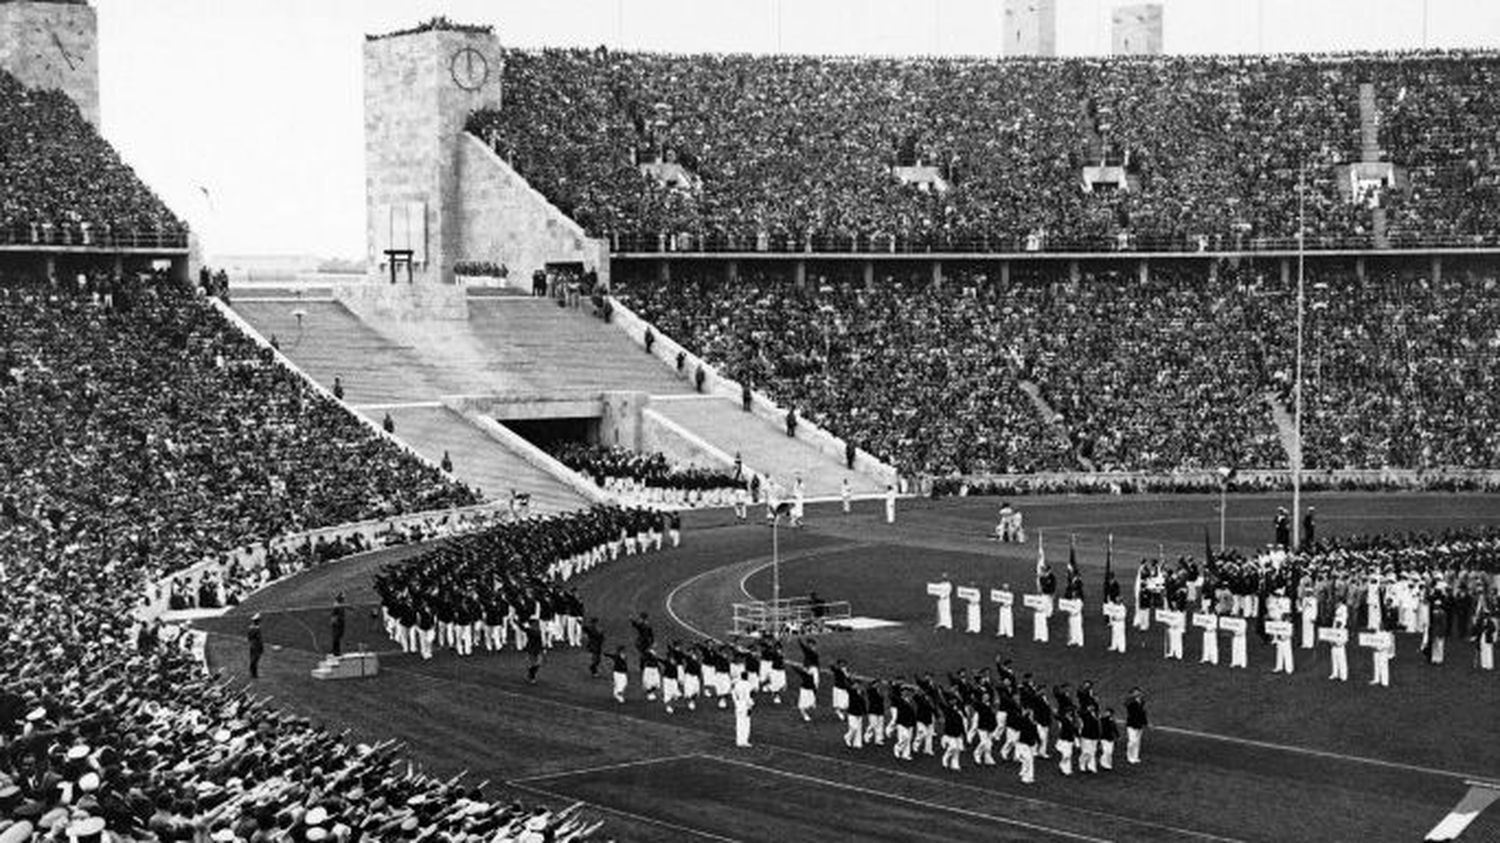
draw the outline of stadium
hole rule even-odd
[[[159,0],[0,0],[0,618],[0,843],[95,841],[1500,841],[1500,697],[1494,666],[1500,599],[1500,41],[1479,3],[1455,13],[1412,3],[1398,33],[1361,42],[1359,12],[1196,11],[1192,4],[942,0],[899,10],[757,1],[705,22],[658,0],[559,4],[370,3],[313,12],[278,3],[209,11]],[[341,226],[362,257],[321,263],[289,253]],[[277,133],[249,89],[305,122],[295,138]],[[264,163],[305,152],[303,185]],[[1329,44],[1277,33],[1318,30],[1329,18],[1340,34]],[[270,56],[231,80],[239,49]],[[152,66],[197,80],[155,89]],[[219,52],[226,67],[180,67]]]

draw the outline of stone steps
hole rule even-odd
[[[749,469],[771,476],[789,490],[796,475],[801,473],[808,497],[831,497],[839,495],[842,481],[847,477],[856,496],[884,492],[884,486],[866,475],[847,470],[841,461],[823,453],[804,441],[786,437],[784,431],[763,420],[744,413],[737,403],[715,396],[691,396],[680,398],[658,398],[652,402],[651,409],[686,428],[731,456],[738,452]]]
[[[360,411],[379,423],[389,413],[395,425],[395,435],[435,462],[440,462],[445,450],[450,454],[455,479],[478,489],[490,500],[504,501],[509,499],[513,490],[531,493],[531,511],[535,513],[559,513],[588,507],[592,503],[552,475],[535,467],[453,411],[440,407],[401,407]]]

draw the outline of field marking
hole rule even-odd
[[[1031,804],[1036,806],[1063,810],[1187,836],[1228,843],[1244,843],[1236,838],[1228,838],[1206,832],[1191,830],[1156,822],[1017,793],[1006,790],[997,790],[968,783],[949,780],[896,768],[890,768],[848,758],[796,749],[776,744],[764,744],[778,751],[819,761],[834,761],[841,764],[870,771],[976,793],[992,798],[1001,797]]]
[[[1487,778],[1476,774],[1459,772],[1397,762],[1282,744],[1246,738],[1235,737],[1171,726],[1154,726],[1164,732],[1198,738],[1304,755],[1443,777],[1463,779],[1474,778]]]
[[[664,599],[665,611],[673,621],[700,638],[720,642],[720,637],[700,629],[684,620],[673,608],[673,601],[682,590],[704,578],[738,566],[760,564],[766,568],[772,563],[761,557],[729,563],[703,571],[683,581],[669,591]],[[847,541],[825,547],[812,548],[781,557],[780,562],[784,563],[790,561],[867,546],[869,543],[850,542]],[[741,591],[745,590],[741,582]]]
[[[679,832],[687,833],[704,839],[718,841],[722,843],[744,843],[738,839],[727,837],[692,827],[666,821],[583,799],[512,781],[511,786],[517,789],[561,801],[578,803],[586,805],[595,810],[610,813],[637,821]]]
[[[900,802],[943,813],[948,813],[997,824],[1008,825],[1088,843],[1114,843],[1106,838],[1100,838],[1021,820],[938,803],[852,784],[837,782],[810,775],[782,770],[750,762],[715,755],[703,754],[702,758],[725,764],[743,767],[804,782],[808,782],[833,789],[853,792],[895,802]],[[930,779],[934,783],[942,784],[942,780]]]
[[[700,757],[700,753],[683,753],[674,755],[572,769],[560,772],[518,778],[508,780],[514,783],[534,782],[557,778],[563,778],[624,769],[668,763]]]

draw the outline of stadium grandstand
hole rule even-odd
[[[1005,57],[774,55],[502,46],[496,27],[439,18],[363,37],[366,260],[359,273],[243,283],[203,262],[197,235],[100,134],[94,7],[84,0],[0,0],[0,619],[0,843],[786,840],[1183,841],[1497,839],[1500,766],[1493,699],[1500,596],[1500,54],[1487,49],[1226,56]]]

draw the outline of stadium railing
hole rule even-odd
[[[189,245],[188,231],[152,230],[85,224],[26,223],[0,226],[0,246],[68,247],[75,248],[152,250],[150,249],[186,249]]]
[[[612,254],[731,254],[806,255],[1035,254],[1132,254],[1153,253],[1190,254],[1255,253],[1286,253],[1298,250],[1298,238],[1203,235],[1175,237],[1135,236],[1066,237],[1051,235],[1002,235],[993,237],[945,238],[892,235],[845,235],[765,233],[756,236],[706,235],[691,233],[615,233],[606,235]],[[1308,236],[1305,249],[1310,252],[1466,250],[1500,250],[1500,234],[1448,235],[1392,234],[1381,247],[1372,236]]]
[[[1067,493],[1114,494],[1148,492],[1218,492],[1223,478],[1218,470],[1195,470],[1170,473],[1124,472],[1043,472],[1032,474],[996,474],[953,476],[923,476],[919,483],[920,492],[935,497],[950,496]],[[1446,467],[1431,469],[1379,469],[1357,470],[1304,469],[1302,479],[1302,490],[1387,490],[1500,491],[1500,470]],[[1289,490],[1292,485],[1292,472],[1288,469],[1235,471],[1228,484],[1231,490],[1245,492]]]
[[[414,526],[435,527],[434,536],[452,536],[465,531],[464,527],[478,529],[493,523],[497,515],[507,512],[508,503],[491,501],[473,506],[430,511],[330,526],[293,533],[232,549],[224,553],[222,558],[205,559],[189,567],[170,573],[147,585],[146,600],[137,615],[143,619],[161,617],[168,609],[168,602],[176,584],[182,582],[196,586],[206,574],[223,575],[227,563],[235,566],[243,573],[254,573],[264,567],[269,553],[280,553],[308,548],[311,553],[320,541],[350,541],[358,535],[371,551],[392,545],[381,543],[382,537],[408,533]],[[435,528],[446,527],[439,533]]]

